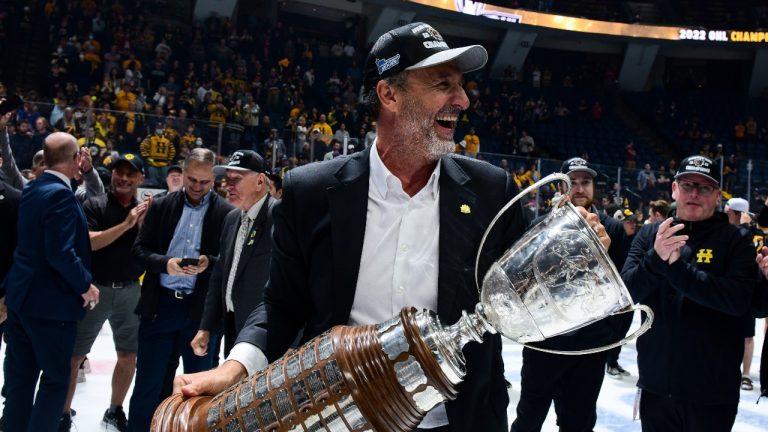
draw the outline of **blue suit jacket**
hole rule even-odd
[[[19,208],[18,229],[18,244],[14,256],[14,262],[4,282],[7,307],[18,314],[34,318],[67,321],[79,320],[85,315],[81,294],[87,291],[91,282],[91,250],[87,224],[83,211],[72,190],[53,174],[46,173],[38,179],[27,184],[24,188]]]

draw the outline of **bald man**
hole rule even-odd
[[[24,188],[19,208],[18,231],[18,245],[15,251],[13,264],[4,282],[8,312],[6,324],[6,382],[5,431],[52,431],[58,428],[69,382],[70,364],[76,333],[76,322],[84,317],[86,307],[94,307],[99,301],[99,291],[91,282],[91,249],[86,219],[71,187],[71,180],[78,174],[82,157],[75,139],[72,135],[59,132],[48,136],[44,143],[44,161],[47,168],[36,181],[28,183]],[[63,418],[65,425],[71,424],[71,419]],[[35,396],[35,390],[39,380],[39,388]]]

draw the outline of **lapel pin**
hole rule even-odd
[[[252,238],[247,244],[247,246],[251,246],[254,242],[254,241]]]
[[[470,207],[466,204],[462,204],[460,207],[460,212],[463,214],[470,214],[471,212],[471,211]]]

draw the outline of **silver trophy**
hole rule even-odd
[[[410,431],[416,428],[429,410],[441,403],[454,399],[466,373],[462,347],[471,341],[481,342],[485,332],[498,333],[520,343],[539,341],[578,329],[613,314],[643,310],[647,316],[640,328],[631,335],[611,345],[575,352],[544,351],[575,355],[601,351],[623,344],[647,331],[653,320],[652,310],[642,305],[633,305],[629,294],[596,234],[568,201],[561,200],[545,218],[525,233],[487,272],[474,313],[463,312],[459,322],[445,327],[433,311],[404,308],[398,316],[380,324],[354,327],[337,326],[218,395],[185,399],[180,395],[171,396],[157,408],[150,430],[160,432],[209,430],[213,432],[258,431]],[[492,227],[502,214],[530,191],[549,181],[563,181],[570,191],[569,177],[554,173],[524,190],[501,210],[486,231],[480,249]]]

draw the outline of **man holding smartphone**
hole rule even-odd
[[[234,208],[213,191],[215,154],[208,149],[195,148],[186,159],[183,171],[183,188],[153,201],[147,211],[144,223],[139,232],[133,247],[133,254],[147,271],[141,289],[141,296],[136,311],[140,318],[137,359],[136,379],[129,410],[129,430],[145,432],[149,429],[152,414],[161,400],[170,395],[175,371],[182,356],[185,371],[203,371],[211,368],[214,351],[203,357],[195,356],[190,344],[199,327],[211,270],[219,254],[219,239],[225,216]]]

